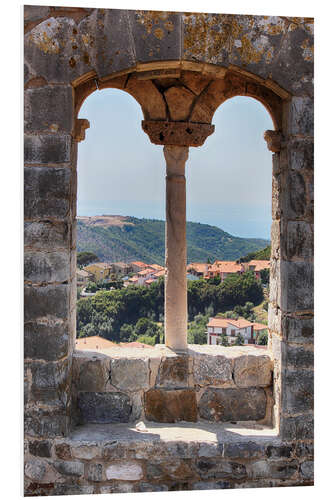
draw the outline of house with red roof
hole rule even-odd
[[[258,334],[263,330],[267,329],[267,325],[263,325],[258,323],[253,323],[243,318],[238,318],[237,320],[230,318],[213,317],[209,319],[207,326],[207,345],[221,345],[222,336],[226,336],[229,344],[234,344],[239,333],[243,337],[245,345],[250,344],[255,344]]]

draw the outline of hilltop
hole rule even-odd
[[[77,251],[93,251],[101,261],[122,261],[129,262],[133,260],[141,260],[145,262],[154,262],[162,265],[164,261],[164,236],[165,222],[161,220],[145,219],[115,215],[102,215],[104,216],[77,217]],[[206,262],[209,258],[211,262],[217,259],[222,260],[235,260],[247,254],[264,248],[269,244],[268,240],[262,239],[242,238],[233,236],[219,228],[205,224],[191,222],[187,222],[187,248],[188,262],[198,261]]]

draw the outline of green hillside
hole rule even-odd
[[[141,260],[148,263],[164,264],[164,221],[149,219],[139,219],[132,217],[108,216],[96,217],[78,217],[77,226],[77,252],[88,251],[93,252],[99,257],[100,261],[122,261],[129,262],[133,260]],[[204,224],[187,222],[187,248],[188,262],[198,261],[206,262],[209,258],[211,262],[217,259],[224,260],[235,260],[247,254],[265,248],[270,241],[262,239],[251,239],[235,237],[216,227]]]

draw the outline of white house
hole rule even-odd
[[[226,318],[215,317],[209,319],[207,326],[207,345],[216,345],[221,344],[221,339],[222,335],[226,335],[228,340],[229,344],[234,344],[239,333],[241,334],[244,340],[244,344],[254,344],[255,340],[253,324],[243,318],[240,318],[237,320]]]

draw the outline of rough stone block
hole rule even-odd
[[[242,356],[234,360],[234,378],[235,384],[239,387],[251,387],[255,386],[259,387],[263,387],[271,385],[272,375],[272,362],[269,356],[253,356],[250,355],[246,356]]]
[[[300,440],[313,439],[314,435],[314,419],[313,414],[306,414],[293,417],[282,416],[280,423],[280,430],[282,439],[289,440]]]
[[[313,458],[314,454],[314,443],[312,442],[301,442],[296,444],[296,456],[299,457],[303,458],[304,457]]]
[[[246,466],[242,464],[235,462],[231,462],[223,460],[219,460],[215,458],[208,458],[204,459],[199,459],[196,463],[196,468],[198,472],[202,479],[212,479],[210,478],[219,479],[244,479],[247,475]]]
[[[149,388],[149,373],[148,360],[131,358],[125,358],[121,359],[111,359],[111,384],[120,390],[129,391],[135,391]]]
[[[224,356],[219,355],[195,354],[193,360],[193,371],[195,383],[199,385],[222,385],[229,384],[233,385],[232,374],[232,361]]]
[[[124,461],[119,461],[121,462],[114,463],[106,468],[106,474],[107,480],[114,480],[133,481],[140,480],[143,476],[143,471],[140,463],[136,462]]]
[[[99,355],[79,364],[80,358],[74,357],[74,373],[77,373],[75,384],[77,384],[77,390],[87,392],[106,392],[109,385],[108,383],[110,367],[110,361],[107,356]]]
[[[55,321],[49,320],[51,321],[33,322],[26,323],[24,327],[24,354],[25,358],[36,359],[42,359],[46,361],[55,361],[67,355],[69,350],[69,338],[67,321],[66,323],[61,320]]]
[[[305,461],[300,465],[300,469],[301,475],[305,478],[309,480],[313,480],[314,478],[314,462],[312,461]]]
[[[32,381],[31,389],[32,397],[36,400],[45,402],[51,400],[57,400],[61,398],[65,398],[66,394],[69,390],[69,380],[71,364],[67,358],[63,361],[52,363],[34,363],[31,365]]]
[[[193,483],[191,489],[196,490],[214,490],[219,489],[217,490],[223,489],[227,489],[231,488],[231,486],[230,482],[224,481],[213,481],[209,482],[205,481],[201,481]]]
[[[286,260],[290,260],[294,258],[304,259],[308,259],[312,260],[314,252],[314,241],[313,226],[307,222],[299,221],[288,221],[287,227],[286,238],[284,239],[285,243],[284,255],[283,256]]]
[[[139,486],[139,491],[142,492],[157,492],[168,491],[168,487],[166,485],[160,484],[152,484],[145,482],[141,482]]]
[[[290,219],[304,219],[306,215],[308,207],[306,194],[307,182],[306,178],[304,176],[302,171],[289,170],[287,176],[286,187],[283,193],[281,193],[281,199],[283,195],[282,207],[283,205],[283,212],[287,214]]]
[[[24,245],[27,247],[31,247],[37,249],[64,249],[69,247],[70,243],[70,239],[69,226],[67,222],[52,223],[50,222],[24,222]]]
[[[69,315],[69,285],[62,285],[32,286],[25,286],[24,291],[24,318],[26,322],[30,321],[34,321],[40,318],[44,318],[47,316],[52,316],[61,319],[66,319]]]
[[[39,132],[43,131],[56,132],[64,132],[71,133],[73,126],[73,88],[69,85],[57,85],[55,86],[47,86],[36,88],[30,88],[25,91],[24,116],[25,122],[25,130],[28,132]]]
[[[25,413],[24,424],[25,434],[28,436],[37,437],[52,438],[66,435],[69,428],[69,418],[64,413],[57,410],[52,411],[45,409],[37,408],[39,409],[30,410]]]
[[[36,459],[28,461],[25,465],[25,475],[31,479],[38,482],[42,481],[46,473],[46,465],[43,461]]]
[[[71,484],[65,484],[57,483],[55,486],[54,495],[66,496],[69,495],[84,495],[93,494],[94,492],[94,486],[92,485],[86,485],[70,483]]]
[[[26,251],[24,257],[24,277],[25,281],[34,283],[61,282],[70,281],[70,256],[69,252],[59,250],[54,252],[36,252]]]
[[[252,388],[242,389],[207,389],[203,394],[198,405],[200,417],[206,420],[215,421],[236,421],[259,420],[265,418],[266,408],[266,395],[263,389]]]
[[[31,6],[25,5],[24,8],[24,20],[25,22],[29,22],[38,21],[48,16],[50,9],[50,7],[46,7],[33,5]]]
[[[283,334],[286,340],[290,342],[301,344],[309,344],[313,343],[314,337],[314,322],[313,317],[291,317],[283,314],[282,320],[282,324]]]
[[[136,62],[136,58],[131,30],[129,23],[129,11],[118,9],[96,9],[92,14],[80,23],[80,30],[79,34],[83,41],[83,45],[82,49],[98,74],[99,78],[102,78],[116,72],[135,66]],[[97,31],[95,30],[98,25],[98,36],[91,35]]]
[[[81,392],[78,396],[78,406],[80,413],[82,422],[87,423],[111,423],[122,422],[124,423],[129,422],[132,408],[131,402],[129,396],[123,393],[117,392],[107,393],[85,392]]]
[[[70,446],[66,443],[56,443],[54,449],[55,447],[55,451],[56,457],[57,457],[64,460],[67,460],[72,458]]]
[[[212,457],[221,456],[223,452],[224,447],[223,443],[217,443],[219,444],[213,443],[201,443],[199,447],[198,454],[199,457]]]
[[[35,456],[48,458],[51,457],[51,453],[52,445],[50,441],[45,440],[41,440],[41,441],[36,440],[34,441],[30,441],[29,444],[29,450],[30,454]]]
[[[298,469],[298,462],[294,460],[292,461],[273,461],[264,460],[251,463],[249,468],[251,477],[255,479],[265,478],[280,479],[288,479],[295,475]]]
[[[314,400],[314,391],[313,370],[295,370],[287,369],[284,378],[284,383],[282,388],[283,394],[283,412],[292,414],[304,412],[311,410],[313,410]]]
[[[309,97],[292,97],[290,104],[290,118],[289,116],[290,124],[289,133],[293,135],[303,135],[314,136],[314,102],[313,98]]]
[[[69,199],[71,190],[72,176],[72,171],[68,168],[62,168],[30,167],[26,167],[24,171],[24,213],[26,219],[46,219],[50,218],[59,219],[63,219],[69,215],[70,204]]]
[[[26,134],[24,138],[24,162],[27,164],[50,164],[67,163],[71,161],[71,153],[72,139],[70,135],[51,134],[39,135],[30,135]]]
[[[71,449],[71,453],[74,458],[82,459],[87,460],[91,460],[99,456],[99,451],[98,447],[94,444],[87,444],[73,443]]]
[[[188,386],[189,362],[188,356],[179,356],[175,357],[167,357],[163,359],[160,364],[156,382],[156,387],[183,388]]]
[[[268,445],[266,450],[266,454],[268,458],[276,459],[283,458],[291,458],[293,450],[293,446],[289,445]]]
[[[292,345],[286,345],[287,363],[288,366],[294,368],[313,368],[314,362],[314,354],[313,350],[309,349],[304,349],[304,347],[299,345],[298,346]]]
[[[135,50],[137,61],[140,62],[179,60],[181,53],[181,13],[142,11],[129,11],[130,26],[135,43]]]
[[[76,461],[54,461],[53,464],[57,471],[63,475],[68,476],[80,477],[83,476],[84,472],[84,464],[80,462]]]
[[[95,482],[99,482],[103,480],[103,465],[99,463],[92,463],[88,465],[87,472],[87,480]]]
[[[314,304],[314,293],[313,289],[314,285],[314,268],[313,263],[307,262],[295,262],[281,261],[281,302],[280,306],[283,312],[289,312],[307,310],[313,310]]]
[[[264,445],[258,444],[254,442],[250,441],[245,443],[225,443],[224,448],[223,456],[227,458],[247,458],[262,457],[264,454]]]
[[[145,393],[145,413],[147,420],[151,420],[159,422],[171,423],[179,421],[188,421],[195,422],[197,419],[197,408],[195,391],[191,389],[166,390],[152,389]]]

